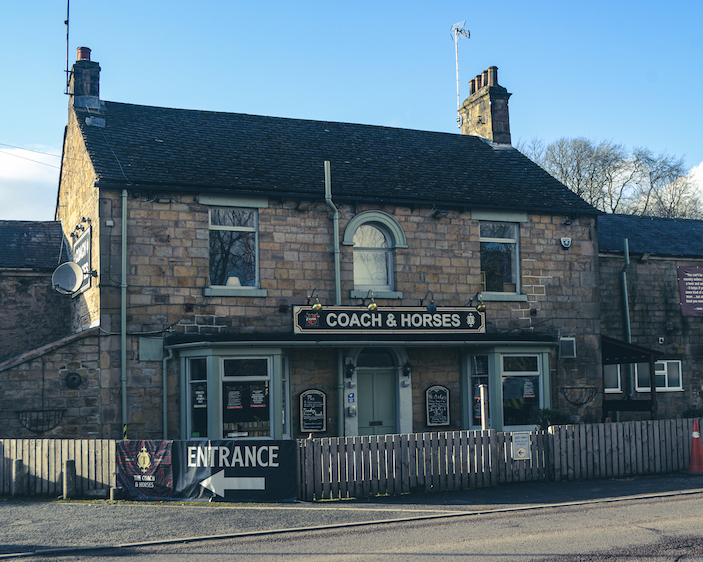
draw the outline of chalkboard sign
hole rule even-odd
[[[308,390],[300,394],[300,412],[301,432],[322,432],[326,431],[326,419],[327,415],[326,406],[326,396],[324,392],[317,390]]]
[[[443,386],[438,385],[430,387],[426,391],[426,404],[427,426],[444,426],[450,424],[449,403],[449,389]]]

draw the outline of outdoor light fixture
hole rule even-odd
[[[483,301],[482,295],[479,293],[477,293],[478,304],[476,308],[480,312],[485,312],[486,308],[486,307]]]
[[[315,312],[319,312],[323,307],[319,300],[319,297],[316,297],[315,303],[311,306],[311,309]],[[310,301],[317,292],[317,288],[314,288],[310,295],[307,296],[307,305],[310,305]]]
[[[478,301],[478,303],[476,307],[479,312],[485,312],[486,308],[486,307],[483,301],[482,295],[479,291],[475,296],[470,299],[470,301],[464,306],[473,306],[474,300]]]
[[[367,298],[371,297],[371,302],[367,305],[367,309],[372,312],[376,310],[377,310],[378,306],[375,302],[372,290],[369,290],[366,296],[362,301],[362,305],[364,305]]]
[[[441,219],[446,218],[448,215],[448,210],[440,209],[436,209],[433,213],[433,217],[438,220]]]
[[[434,304],[433,295],[432,291],[428,290],[425,296],[420,301],[420,306],[424,306],[424,302],[430,295],[431,302],[427,305],[426,310],[431,313],[436,313],[437,309],[436,305]]]
[[[295,209],[301,212],[309,211],[310,210],[312,206],[312,202],[308,201],[299,201]]]
[[[345,367],[344,373],[346,378],[352,378],[356,369],[352,363],[347,363]]]
[[[155,199],[156,203],[163,204],[167,204],[171,203],[172,200],[171,197],[164,196],[160,196]]]
[[[410,363],[406,362],[403,366],[403,375],[409,378],[412,372],[412,367]]]

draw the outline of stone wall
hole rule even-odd
[[[700,262],[683,260],[654,258],[642,261],[633,257],[627,272],[628,295],[632,343],[663,353],[662,359],[676,359],[682,361],[683,391],[657,392],[658,417],[662,419],[679,417],[685,409],[703,407],[701,392],[703,388],[703,322],[700,317],[681,316],[677,270],[679,266],[701,266]],[[600,255],[600,281],[602,302],[608,304],[602,307],[602,334],[626,342],[622,285],[623,256]],[[642,414],[620,413],[620,419],[647,419]],[[633,397],[641,399],[649,397],[649,393],[639,393],[635,392]]]
[[[0,361],[14,355],[57,339],[68,334],[71,308],[71,298],[55,291],[51,285],[51,272],[0,271],[0,334]]]
[[[81,334],[67,337],[0,364],[0,424],[3,438],[115,438],[119,436],[119,388],[100,367],[101,340],[96,329]]]

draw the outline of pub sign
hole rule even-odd
[[[315,311],[309,306],[294,306],[293,310],[294,322],[294,333],[299,334],[307,333],[324,334],[344,333],[349,334],[367,334],[371,333],[384,334],[411,333],[459,333],[472,334],[485,333],[485,312],[480,312],[474,307],[460,307],[438,308],[436,312],[429,312],[423,307],[405,307],[379,308],[372,312],[362,308],[334,306]]]

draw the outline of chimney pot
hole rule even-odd
[[[497,76],[498,68],[495,66],[492,66],[488,67],[488,82],[489,86],[497,86],[498,84],[498,80]]]
[[[476,88],[477,90],[481,89],[482,85],[482,76],[480,73],[478,76],[477,74],[475,78]]]
[[[483,86],[487,86],[489,85],[488,76],[488,70],[484,70],[482,73],[482,84]]]
[[[78,47],[77,50],[77,61],[81,61],[83,60],[90,61],[90,57],[91,49],[87,47]]]

